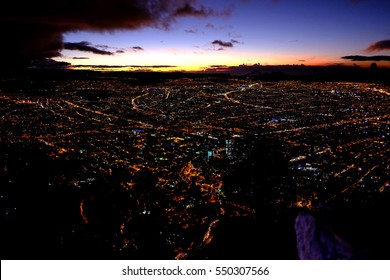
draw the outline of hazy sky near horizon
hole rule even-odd
[[[35,5],[29,4],[25,12],[18,12],[18,7],[11,8],[10,13],[3,11],[0,16],[0,24],[7,27],[17,26],[14,33],[8,28],[4,36],[12,37],[24,24],[34,26],[24,32],[27,39],[16,39],[18,46],[26,55],[48,57],[78,65],[100,65],[175,66],[179,69],[197,69],[214,65],[234,65],[259,63],[265,65],[295,64],[316,65],[348,64],[369,65],[374,61],[381,66],[390,66],[390,0],[329,0],[325,1],[307,0],[185,0],[181,1],[165,0],[105,0],[82,0],[78,1],[60,0],[51,5],[43,0],[37,0]],[[31,55],[22,46],[30,44],[35,48]]]

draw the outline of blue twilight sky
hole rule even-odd
[[[354,64],[366,66],[375,61],[380,66],[390,66],[389,56],[390,52],[390,0],[384,0],[337,0],[318,1],[308,0],[243,0],[194,1],[194,7],[207,11],[201,15],[193,14],[174,18],[169,21],[168,26],[162,26],[138,27],[132,30],[120,29],[110,29],[106,31],[69,31],[63,34],[63,43],[81,43],[94,49],[86,49],[67,46],[55,60],[69,62],[73,65],[131,65],[144,66],[167,65],[176,66],[175,69],[196,70],[213,65],[234,65],[259,63],[263,65],[299,64],[311,65]],[[354,61],[340,57],[360,55],[365,61]],[[385,56],[385,59],[371,59],[372,56]],[[93,51],[98,50],[107,52],[103,54]]]

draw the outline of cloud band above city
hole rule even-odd
[[[32,58],[59,56],[62,49],[76,49],[105,55],[109,55],[112,53],[94,48],[84,42],[78,43],[63,43],[63,33],[73,31],[85,30],[92,31],[109,31],[121,29],[138,29],[144,27],[152,27],[167,29],[178,17],[204,17],[225,15],[229,14],[229,9],[218,11],[206,7],[195,0],[176,1],[172,0],[147,0],[116,0],[106,1],[90,0],[78,1],[66,0],[54,1],[39,0],[27,2],[14,1],[7,4],[6,8],[2,8],[0,15],[0,31],[3,35],[4,40],[0,47],[4,59],[3,63],[9,67],[13,65],[18,66],[25,64]]]

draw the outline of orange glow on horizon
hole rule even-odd
[[[376,63],[378,67],[386,68],[390,68],[390,62],[384,61],[375,62],[369,61],[351,61],[333,57],[325,56],[307,56],[291,55],[272,53],[239,52],[231,51],[219,51],[195,53],[187,51],[161,49],[143,53],[134,53],[122,55],[108,56],[91,55],[89,59],[78,60],[76,59],[59,57],[58,60],[66,61],[71,64],[70,69],[79,70],[112,71],[139,71],[162,72],[173,72],[177,71],[192,72],[202,72],[211,69],[213,65],[222,66],[212,69],[216,72],[227,72],[230,67],[237,67],[241,65],[252,66],[252,65],[269,66],[303,65],[308,66],[330,66],[334,65],[351,66],[370,67],[372,63]]]

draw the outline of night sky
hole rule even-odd
[[[331,0],[323,1],[301,0],[218,0],[214,1],[198,0],[185,0],[181,1],[167,0],[61,0],[57,1],[37,0],[28,3],[13,1],[3,6],[0,12],[2,67],[21,67],[27,65],[31,59],[46,58],[67,62],[74,65],[135,66],[129,69],[187,70],[199,70],[212,66],[249,64],[276,65],[294,64],[317,65],[332,65],[336,64],[369,66],[373,61],[379,66],[390,67],[390,0]]]

